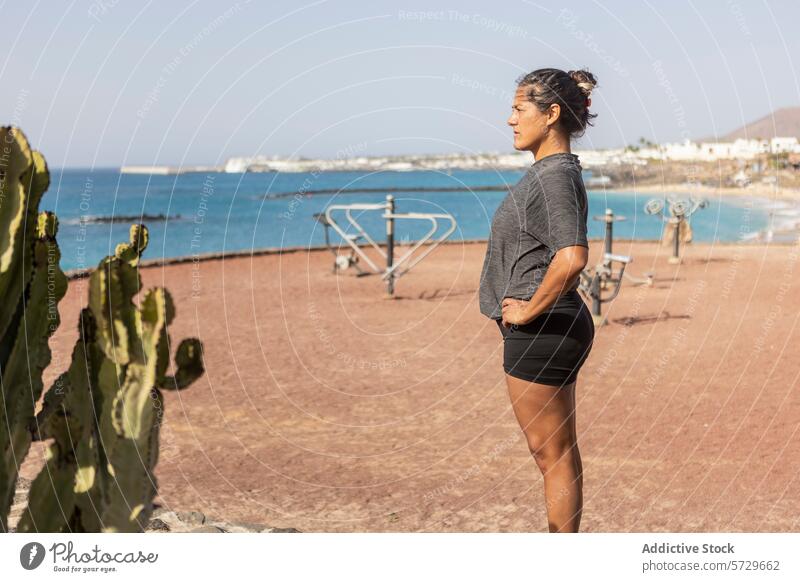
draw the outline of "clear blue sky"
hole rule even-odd
[[[516,0],[489,2],[427,0],[423,2],[284,1],[30,1],[3,1],[4,49],[0,62],[2,122],[20,125],[53,167],[219,163],[229,156],[259,154],[333,158],[349,150],[365,155],[462,151],[513,151],[506,122],[516,77],[537,67],[590,68],[599,79],[592,106],[599,116],[579,145],[583,147],[614,147],[637,141],[640,136],[660,142],[720,135],[781,107],[800,105],[800,82],[798,78],[800,4],[796,0],[618,1],[553,3]]]

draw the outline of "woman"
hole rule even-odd
[[[497,321],[504,343],[504,371],[513,409],[537,465],[543,473],[549,532],[578,532],[582,509],[582,469],[575,428],[575,390],[577,374],[590,352],[594,336],[594,325],[589,311],[577,291],[580,273],[588,260],[587,223],[587,200],[578,157],[570,152],[570,138],[582,135],[594,114],[589,114],[590,94],[596,83],[595,77],[586,70],[565,72],[557,69],[539,69],[520,78],[508,123],[514,130],[514,149],[532,152],[535,162],[499,206],[494,216],[480,284],[480,312]]]

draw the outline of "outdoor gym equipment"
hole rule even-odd
[[[601,311],[602,303],[613,301],[619,293],[626,265],[633,261],[630,256],[616,255],[604,251],[602,259],[594,268],[584,269],[580,274],[580,282],[579,289],[592,304],[591,312],[595,326],[601,326],[606,323]],[[603,297],[602,290],[607,288],[609,284],[613,284],[613,291],[610,296]],[[614,262],[622,263],[619,272],[615,275],[613,267]]]
[[[333,204],[326,207],[325,212],[313,215],[325,228],[325,237],[326,245],[335,255],[334,271],[353,266],[359,271],[359,275],[369,275],[356,265],[360,257],[375,274],[379,274],[386,280],[388,294],[393,296],[395,280],[407,273],[452,234],[456,227],[456,221],[452,215],[445,213],[396,213],[394,196],[388,194],[384,203]],[[401,257],[395,261],[395,223],[397,219],[418,220],[429,220],[433,227]],[[353,210],[365,211],[384,210],[382,216],[386,222],[386,247],[385,251],[375,242],[352,215]],[[350,256],[340,255],[330,243],[327,228],[335,230],[351,248]],[[362,249],[357,243],[362,238],[378,252],[386,261],[385,269],[378,266]],[[356,232],[352,234],[345,232],[332,216],[334,211],[344,211],[346,219]],[[430,241],[439,228],[439,219],[450,221],[450,227],[435,240]],[[428,248],[411,261],[412,254],[424,244],[430,244]]]
[[[703,198],[695,198],[690,196],[688,200],[680,199],[669,197],[667,199],[669,206],[669,215],[664,214],[664,200],[660,198],[651,199],[645,205],[644,209],[647,214],[661,216],[662,220],[670,225],[673,230],[673,253],[668,262],[674,264],[680,263],[680,235],[683,230],[688,227],[688,218],[696,211],[707,206],[708,202]]]
[[[592,220],[600,221],[605,223],[604,248],[604,252],[609,255],[613,255],[613,226],[614,222],[627,220],[626,216],[615,215],[611,209],[607,208],[604,215],[594,216]],[[624,277],[635,284],[652,286],[653,282],[654,273],[650,272],[645,272],[643,278],[634,276],[629,273],[624,273]],[[606,290],[608,281],[607,279],[601,279],[601,288]]]

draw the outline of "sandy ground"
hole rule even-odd
[[[181,393],[166,393],[166,415],[159,466],[160,503],[175,510],[198,510],[225,518],[314,531],[547,531],[541,478],[510,408],[501,361],[501,337],[496,325],[477,311],[477,286],[486,243],[443,245],[398,282],[396,298],[388,301],[378,276],[356,278],[351,270],[334,276],[330,252],[315,251],[143,269],[145,286],[168,285],[179,311],[170,333],[174,341],[192,334],[204,340],[207,375]],[[605,307],[611,323],[601,329],[577,384],[577,422],[585,475],[583,531],[800,531],[800,405],[797,313],[800,302],[797,246],[691,245],[681,266],[667,264],[668,249],[645,242],[616,246],[615,252],[633,255],[632,274],[655,271],[655,285],[646,288],[626,282],[617,300]],[[53,341],[55,354],[47,380],[68,365],[79,307],[85,303],[85,281],[76,280],[61,305],[63,323]],[[31,479],[42,462],[39,444],[23,466],[22,475]],[[592,240],[592,261],[598,258],[603,243]]]

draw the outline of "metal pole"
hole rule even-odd
[[[389,275],[387,279],[387,289],[389,295],[393,295],[394,289],[394,282],[395,276],[392,268],[393,264],[394,246],[394,220],[395,204],[393,195],[389,194],[386,198],[387,202],[387,211],[389,215],[386,220],[387,244],[387,271],[389,271]]]
[[[613,211],[608,207],[605,212],[606,216],[605,248],[605,253],[612,254],[613,228],[613,224],[614,218]]]
[[[595,272],[590,284],[590,294],[592,298],[592,319],[595,325],[596,326],[600,326],[604,323],[601,311],[601,306],[602,302],[601,295],[601,280],[602,278],[599,272]]]
[[[674,233],[673,250],[673,254],[672,258],[670,262],[675,263],[680,262],[679,253],[679,246],[680,242],[679,238],[681,223],[683,219],[682,217],[674,218]]]

